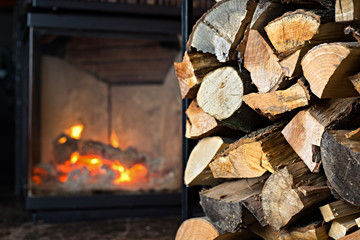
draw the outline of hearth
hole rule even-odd
[[[180,193],[182,181],[182,164],[181,103],[172,64],[180,52],[178,38],[180,30],[180,19],[170,13],[161,17],[152,16],[150,11],[144,15],[129,16],[125,14],[120,16],[110,15],[92,8],[91,13],[77,10],[62,12],[65,8],[58,7],[49,11],[46,6],[38,5],[49,1],[34,1],[32,11],[27,13],[28,37],[24,44],[28,46],[27,75],[18,82],[18,102],[17,115],[19,128],[17,135],[17,188],[26,197],[26,208],[33,213],[34,220],[55,221],[158,215],[180,214]]]

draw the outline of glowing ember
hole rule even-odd
[[[84,125],[82,124],[78,124],[73,126],[69,129],[64,132],[66,133],[71,137],[78,140],[79,139],[80,139],[82,132],[84,128]]]
[[[74,164],[78,161],[80,156],[78,152],[75,152],[71,154],[70,161],[73,165]]]
[[[110,138],[112,146],[115,148],[119,148],[119,146],[120,146],[118,137],[114,131],[112,131],[111,134]]]
[[[57,141],[61,144],[63,144],[67,142],[67,138],[66,137],[62,137]]]

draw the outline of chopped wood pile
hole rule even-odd
[[[360,128],[360,1],[352,0],[222,0],[217,3],[196,22],[187,44],[187,50],[181,63],[174,63],[183,99],[190,99],[191,103],[187,111],[186,138],[199,140],[189,157],[184,176],[184,182],[189,187],[199,185],[204,187],[199,193],[200,203],[206,216],[186,220],[179,229],[175,240],[202,239],[284,239],[360,239]]]

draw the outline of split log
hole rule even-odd
[[[358,128],[354,130],[345,134],[346,138],[350,139],[351,140],[359,140],[360,138],[360,128]]]
[[[326,223],[327,222],[332,221],[341,218],[358,213],[360,213],[360,210],[353,207],[343,201],[344,200],[340,200],[325,205],[321,207],[320,208],[321,213]]]
[[[321,224],[321,222],[315,221],[302,226],[294,226],[287,229],[283,229],[279,231],[275,231],[271,226],[261,228],[260,226],[255,224],[249,227],[251,231],[261,237],[265,240],[318,240],[331,240],[327,234],[327,230],[326,226]]]
[[[336,240],[341,238],[345,236],[347,233],[352,231],[356,229],[357,227],[357,225],[355,221],[355,218],[359,216],[359,214],[355,215],[353,215],[341,218],[333,221],[330,229],[328,235],[329,233],[329,236]]]
[[[265,217],[270,225],[277,231],[286,226],[304,214],[311,210],[324,200],[330,197],[330,192],[328,188],[323,187],[326,186],[326,179],[324,175],[311,173],[302,161],[298,161],[283,168],[272,174],[266,182],[262,191],[262,204],[265,215]],[[313,187],[312,191],[307,192],[306,187],[310,186]],[[313,191],[317,188],[322,191]]]
[[[242,202],[246,199],[260,193],[264,183],[269,175],[265,175],[261,177],[250,179],[244,179],[236,181],[223,183],[207,190],[203,190],[199,193],[200,197],[200,203],[206,215],[217,227],[226,232],[235,232],[255,222],[256,220],[253,215],[244,208]]]
[[[358,94],[354,89],[350,82],[351,81],[343,81],[350,76],[356,74],[358,70],[358,60],[360,57],[360,52],[359,43],[330,43],[328,44],[321,44],[311,49],[304,57],[301,63],[305,78],[308,80],[312,92],[319,98],[340,98],[358,96]]]
[[[202,218],[192,218],[185,221],[180,225],[176,234],[175,240],[213,240],[211,239],[218,240],[230,240],[234,239],[251,240],[260,240],[257,236],[250,231],[244,230],[234,233],[226,233],[216,227],[206,216]]]
[[[320,24],[320,17],[313,13],[313,12],[301,10],[297,10],[297,11],[285,13],[284,15],[270,22],[265,28],[265,30],[272,44],[276,50],[278,54],[286,52],[286,56],[294,52],[306,44],[304,43],[312,38],[317,32],[319,28]]]
[[[279,62],[283,70],[285,76],[289,78],[296,77],[294,76],[300,75],[299,70],[298,71],[300,64],[300,55],[301,51],[299,50],[297,50],[297,51],[285,58]]]
[[[358,28],[354,28],[354,27],[349,26],[345,28],[344,33],[346,34],[350,34],[351,32],[351,34],[360,44],[360,30]]]
[[[281,130],[283,129],[285,122],[280,122],[266,128],[261,129],[243,137],[228,147],[225,151],[221,152],[215,156],[213,161],[209,165],[214,177],[217,178],[245,178],[258,177],[262,175],[267,171],[273,172],[279,167],[290,163],[296,160],[298,157],[291,147],[287,143],[281,134]]]
[[[280,90],[268,93],[252,93],[244,96],[243,99],[245,103],[260,114],[265,116],[272,120],[281,117],[285,113],[301,107],[307,106],[311,97],[307,88],[302,81],[297,81],[299,82],[285,90]]]
[[[345,135],[348,131],[344,130],[327,131],[323,134],[321,142],[321,156],[325,173],[329,182],[342,199],[351,204],[356,206],[360,206],[360,181],[358,181],[358,174],[360,170],[360,165],[359,161],[360,157],[360,140],[351,140],[346,138]]]
[[[267,123],[266,119],[260,116],[254,111],[242,102],[243,95],[253,90],[251,85],[250,78],[246,72],[240,72],[231,67],[221,67],[207,74],[204,78],[197,95],[197,103],[205,112],[214,117],[222,123],[219,123],[235,130],[240,130],[244,132],[249,132],[257,129]]]
[[[321,163],[320,154],[320,145],[321,137],[325,129],[332,129],[339,125],[345,127],[353,128],[357,121],[360,121],[359,116],[359,109],[360,99],[356,98],[349,98],[345,99],[334,99],[325,101],[307,110],[303,110],[296,115],[283,130],[282,133],[286,140],[305,163],[312,172],[318,172]]]
[[[183,222],[178,229],[177,233],[176,234],[175,240],[205,240],[214,239],[220,235],[219,230],[213,225],[209,219],[205,218],[192,218]]]
[[[182,63],[175,62],[174,64],[177,77],[179,82],[181,94],[182,98],[193,98],[195,97],[203,77],[209,72],[223,65],[218,61],[214,55],[208,53],[194,52],[185,52]]]
[[[268,224],[265,218],[264,212],[262,208],[261,199],[261,193],[257,194],[254,195],[242,201],[243,206],[253,215],[263,228],[264,227],[268,225]]]
[[[196,99],[194,99],[191,103],[188,108],[185,112],[188,118],[186,121],[186,131],[185,136],[188,138],[196,139],[206,137],[216,133],[219,131],[221,131],[222,127],[216,119],[212,116],[204,112],[198,105]]]
[[[224,150],[227,146],[228,147],[231,140],[218,137],[209,137],[203,139],[199,141],[192,151],[189,157],[185,171],[184,175],[184,179],[185,185],[189,186],[200,185],[215,185],[223,181],[220,179],[214,179],[214,178],[208,166],[217,152]]]
[[[193,48],[201,52],[214,54],[221,63],[232,59],[236,57],[235,48],[243,37],[247,24],[249,24],[256,7],[256,2],[252,0],[223,0],[215,5],[197,21],[190,36],[187,45],[187,50],[189,51]]]
[[[360,239],[360,230],[358,230],[341,238],[339,239],[342,240],[356,240]]]
[[[355,219],[355,221],[358,227],[360,228],[360,217],[359,217]]]
[[[354,75],[349,77],[349,79],[353,85],[355,89],[359,94],[360,92],[360,73]]]
[[[244,58],[244,67],[250,72],[252,81],[257,87],[259,92],[262,93],[268,92],[277,89],[283,79],[284,75],[282,68],[278,61],[278,59],[270,47],[263,38],[257,30],[250,30],[248,40],[246,47]]]
[[[357,0],[336,0],[335,9],[335,21],[338,22],[350,21],[359,20],[360,18],[360,2]]]

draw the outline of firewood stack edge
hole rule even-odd
[[[222,0],[217,3],[196,22],[188,41],[183,61],[174,65],[183,98],[192,100],[187,110],[186,137],[198,141],[190,154],[184,175],[184,181],[187,186],[204,186],[199,193],[201,206],[206,216],[185,220],[177,231],[176,240],[227,239],[322,239],[360,239],[360,129],[360,1],[354,0],[259,0]]]

